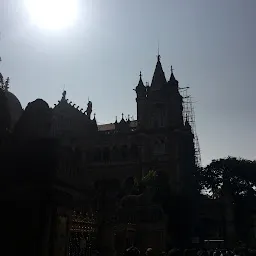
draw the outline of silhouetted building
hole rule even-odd
[[[39,174],[33,174],[31,180],[36,180],[37,184],[33,188],[40,186],[40,198],[50,198],[49,204],[45,202],[45,213],[42,228],[46,225],[48,229],[44,228],[45,235],[42,248],[47,248],[52,238],[58,241],[51,251],[56,251],[56,255],[66,255],[68,249],[65,243],[69,238],[66,231],[76,227],[82,217],[82,212],[74,214],[70,209],[79,206],[79,202],[85,200],[83,190],[88,187],[92,187],[97,180],[110,180],[117,179],[122,182],[132,177],[140,180],[151,170],[167,173],[172,194],[190,197],[195,191],[193,174],[196,168],[195,134],[193,132],[192,125],[184,108],[184,99],[180,93],[179,83],[171,69],[170,79],[166,79],[161,63],[160,56],[158,56],[151,84],[144,84],[141,72],[136,88],[137,120],[122,117],[120,121],[102,125],[97,124],[96,117],[92,115],[92,102],[88,101],[87,108],[84,110],[67,99],[66,91],[63,92],[62,97],[54,107],[50,108],[45,101],[38,99],[28,104],[24,112],[18,99],[7,88],[5,92],[11,119],[10,129],[21,144],[14,150],[22,150],[28,154],[29,147],[22,145],[24,141],[32,142],[32,152],[31,157],[38,161],[35,166],[29,165],[29,159],[25,161],[21,155],[18,160],[28,165],[29,172],[35,168],[40,170]],[[144,250],[148,245],[144,242],[150,243],[160,251],[165,249],[166,239],[166,219],[161,208],[150,201],[151,195],[147,193],[141,196],[131,196],[122,201],[122,209],[120,213],[120,222],[115,226],[116,239],[122,239],[118,242],[120,251],[144,235],[146,241],[137,241]],[[220,203],[207,200],[197,207],[202,207],[200,218],[201,227],[208,227],[194,233],[209,238],[220,238],[224,236],[222,228],[224,225],[223,216],[229,215],[227,226],[228,232],[233,232],[231,206],[223,214],[223,208]],[[50,183],[44,179],[44,186],[39,185],[43,176],[43,155],[50,151],[54,153],[48,155],[49,161],[44,163],[47,168],[47,175],[51,178]],[[84,229],[96,231],[93,214],[93,224],[88,225],[91,219],[84,220]],[[114,230],[105,233],[105,238],[110,244],[114,244]],[[52,220],[55,224],[56,237],[50,236],[50,224]],[[75,221],[71,224],[72,215],[80,217]],[[34,140],[43,142],[38,148]],[[14,169],[20,164],[11,163]],[[127,203],[131,202],[131,207],[127,208]],[[42,191],[47,188],[46,196]],[[58,158],[52,160],[52,154]],[[128,208],[132,211],[127,215]],[[14,188],[18,191],[16,182]],[[32,189],[27,192],[32,195]]]
[[[89,100],[86,110],[81,109],[66,98],[66,92],[64,91],[61,99],[53,109],[52,132],[53,136],[60,139],[63,144],[78,148],[82,151],[84,161],[86,164],[86,174],[89,181],[96,181],[98,177],[107,178],[116,178],[123,180],[129,177],[134,176],[140,179],[143,176],[151,169],[159,171],[164,171],[169,174],[171,186],[176,192],[180,192],[186,187],[195,166],[195,155],[193,139],[194,139],[189,122],[184,123],[183,104],[183,100],[179,90],[179,84],[172,71],[169,79],[167,80],[164,73],[159,55],[152,80],[151,85],[144,85],[141,73],[138,84],[135,89],[136,94],[137,112],[137,120],[130,120],[129,116],[125,119],[122,113],[122,119],[113,123],[102,125],[97,125],[96,119],[91,117],[92,109],[92,104]],[[185,190],[189,193],[188,189]]]

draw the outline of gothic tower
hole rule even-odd
[[[173,72],[173,68],[171,71],[171,75],[169,81],[166,81],[165,75],[162,66],[160,59],[160,55],[158,55],[157,62],[153,76],[151,86],[144,86],[140,73],[140,79],[138,84],[135,90],[137,95],[136,102],[137,100],[137,112],[138,128],[145,129],[156,129],[162,127],[173,127],[171,128],[183,126],[182,105],[182,98],[179,92],[178,82],[175,78]]]
[[[149,168],[158,169],[159,171],[163,170],[169,174],[171,186],[177,192],[188,186],[187,182],[191,181],[191,176],[195,168],[195,163],[194,136],[190,125],[188,121],[184,122],[183,111],[183,99],[179,91],[179,84],[174,75],[172,67],[169,80],[167,80],[164,73],[159,55],[158,54],[157,61],[152,80],[151,85],[144,85],[141,74],[140,75],[139,82],[135,90],[137,95],[136,99],[137,103],[137,122],[138,120],[137,130],[144,139],[144,143],[143,147],[142,160]]]

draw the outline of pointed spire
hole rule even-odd
[[[92,124],[94,125],[96,132],[98,129],[96,118],[96,113],[94,113],[94,117],[92,121]]]
[[[127,124],[130,124],[131,120],[130,119],[130,115],[128,114],[127,120]]]
[[[120,123],[126,123],[125,119],[124,118],[124,114],[122,112],[122,117],[120,121]]]
[[[177,81],[174,75],[173,70],[174,72],[173,66],[171,66],[171,74],[169,82],[170,80],[170,82],[175,81]]]
[[[139,78],[138,87],[139,87],[143,86],[144,88],[144,84],[142,80],[142,73],[140,70]]]
[[[161,59],[161,57],[158,53],[157,58],[157,62],[153,76],[151,86],[156,89],[160,89],[162,85],[164,85],[166,82],[165,74],[164,73],[160,59]]]

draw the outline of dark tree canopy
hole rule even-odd
[[[8,131],[9,131],[11,124],[11,118],[8,106],[8,103],[7,98],[5,94],[5,90],[9,88],[9,84],[10,80],[9,77],[6,79],[5,80],[1,72],[0,73],[0,138],[5,136]],[[1,56],[0,58],[0,63],[1,61]]]
[[[256,185],[256,161],[247,160],[241,158],[230,157],[223,159],[213,160],[209,165],[199,171],[197,176],[202,189],[206,189],[209,193],[211,198],[221,198],[228,196],[232,200],[234,217],[234,222],[238,238],[242,241],[248,241],[249,237],[248,235],[253,224],[253,218],[252,213],[255,212],[256,198],[256,193],[255,189]]]
[[[207,190],[211,193],[212,197],[217,198],[221,196],[223,191],[223,186],[224,184],[231,189],[231,194],[236,197],[245,197],[250,195],[255,196],[256,195],[254,187],[256,186],[256,161],[254,161],[238,158],[233,157],[229,157],[224,159],[213,160],[210,164],[201,170],[199,176],[198,174],[200,185],[201,183],[202,188]]]

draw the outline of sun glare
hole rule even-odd
[[[43,29],[52,29],[56,30],[61,29],[72,26],[76,21],[78,14],[78,0],[25,0],[25,6],[29,14],[32,23]]]

